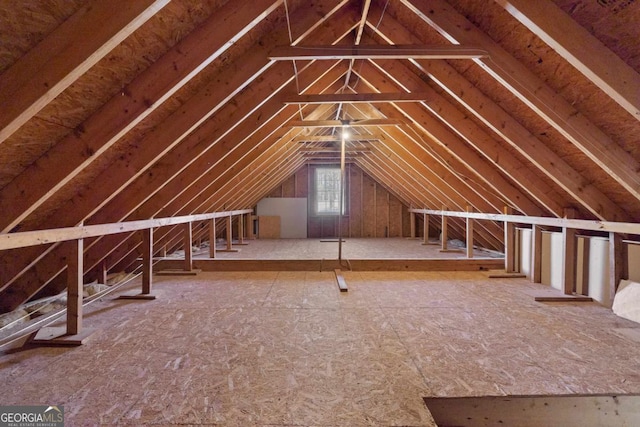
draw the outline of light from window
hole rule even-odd
[[[340,177],[341,173],[339,168],[317,168],[315,171],[316,207],[316,214],[339,214],[340,210]]]

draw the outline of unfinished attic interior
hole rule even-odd
[[[329,426],[640,425],[640,71],[640,0],[235,0],[25,0],[0,4],[0,380],[11,393],[0,398],[0,405],[60,405],[68,425],[318,425]]]

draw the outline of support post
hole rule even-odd
[[[532,272],[531,275],[531,279],[533,283],[541,283],[542,265],[542,228],[537,225],[532,225],[532,245],[531,252],[532,256],[531,265]]]
[[[233,250],[232,249],[232,238],[233,240],[232,231],[232,215],[227,216],[226,229],[226,234],[227,244],[226,249],[229,251]]]
[[[233,218],[230,214],[226,219],[226,248],[218,251],[221,252],[238,252],[239,250],[233,248],[232,223]]]
[[[183,244],[185,253],[184,264],[184,271],[190,271],[193,269],[192,254],[192,225],[190,221],[184,224]]]
[[[472,218],[466,218],[466,252],[467,258],[473,258],[473,238],[474,228],[473,230],[474,223]],[[467,212],[470,213],[474,210],[471,206],[467,206]]]
[[[143,230],[143,260],[142,283],[142,295],[150,295],[152,287],[153,261],[153,228]]]
[[[575,283],[576,259],[577,249],[576,238],[576,230],[568,227],[563,227],[562,231],[563,241],[563,261],[562,290],[565,295],[572,295],[574,291]]]
[[[424,215],[423,213],[423,229],[424,227],[423,236],[423,242],[424,246],[429,244],[428,240],[429,236],[429,215],[425,213]]]
[[[84,245],[83,238],[67,243],[68,248],[67,269],[67,311],[66,315],[67,325],[67,335],[77,335],[81,333],[82,329],[83,305],[83,253]]]
[[[252,213],[246,215],[246,225],[245,227],[246,231],[247,239],[252,240],[255,238],[253,233],[254,229],[253,225],[254,217]]]
[[[154,248],[153,247],[154,243],[153,228],[151,228],[142,230],[142,286],[140,294],[124,294],[119,296],[118,299],[133,300],[152,300],[156,299],[156,296],[152,294],[153,259]]]
[[[238,232],[237,245],[247,245],[249,244],[244,241],[244,224],[245,226],[244,219],[244,214],[240,214],[238,217]]]
[[[209,257],[211,258],[215,258],[216,256],[216,231],[215,218],[210,219],[209,238]]]
[[[580,289],[577,289],[577,293],[585,296],[589,295],[589,265],[590,253],[591,239],[587,237],[582,238],[583,244],[582,261],[581,278]]]
[[[108,279],[108,269],[106,260],[103,260],[100,267],[100,283],[107,285]]]
[[[84,340],[90,336],[93,332],[91,329],[83,328],[83,277],[84,269],[83,260],[84,244],[83,239],[78,239],[64,243],[67,254],[67,302],[66,323],[66,327],[47,327],[40,329],[32,339],[30,343],[58,346],[78,346],[83,344]]]
[[[412,212],[410,214],[410,239],[416,239],[416,213]]]
[[[512,273],[516,272],[515,269],[515,224],[505,221],[504,227],[504,231],[505,261],[505,273]],[[504,215],[512,215],[513,211],[511,207],[505,206],[504,209]]]
[[[622,237],[619,233],[611,232],[609,234],[609,287],[610,291],[609,300],[610,298],[609,304],[612,306],[615,296],[620,280],[628,277],[627,267],[627,249]]]
[[[442,220],[441,226],[442,224],[441,237],[441,250],[443,251],[447,251],[448,249],[448,217],[444,215],[442,215]],[[446,207],[443,207],[442,210],[445,211],[447,210]]]
[[[563,239],[563,261],[562,290],[565,295],[571,295],[574,293],[576,284],[576,276],[577,242],[576,236],[577,230],[572,228],[563,227],[562,231]],[[576,215],[575,209],[571,208],[564,208],[564,217],[568,219],[574,219]]]

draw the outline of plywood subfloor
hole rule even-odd
[[[640,345],[633,334],[616,332],[638,330],[639,325],[620,318],[597,304],[537,303],[526,293],[543,287],[521,279],[490,279],[482,272],[413,273],[343,272],[350,292],[340,294],[332,272],[211,272],[188,278],[155,277],[156,301],[130,302],[107,298],[87,308],[86,326],[97,330],[84,346],[72,349],[32,348],[0,356],[0,382],[3,386],[1,404],[64,404],[68,425],[172,425],[281,426],[434,426],[422,396],[470,396],[515,394],[640,393]]]
[[[338,255],[338,239],[289,239],[256,239],[254,240],[245,240],[246,245],[232,246],[240,252],[217,252],[216,256],[220,258],[251,259],[336,259]],[[441,252],[437,242],[433,245],[423,245],[421,239],[391,238],[344,238],[343,247],[343,259],[418,259],[457,258],[466,258],[466,253],[461,247],[461,251]],[[494,252],[479,249],[475,251],[475,257],[500,257],[501,255]],[[195,257],[208,257],[208,248],[203,248],[196,253]],[[221,249],[226,248],[226,243],[220,241],[216,248]],[[456,249],[451,243],[449,248]]]

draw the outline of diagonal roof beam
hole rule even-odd
[[[123,91],[112,98],[81,125],[82,131],[72,132],[0,191],[0,203],[5,207],[0,218],[0,231],[6,232],[10,231],[48,200],[53,194],[77,176],[103,153],[115,144],[128,132],[153,112],[167,99],[174,94],[196,75],[254,27],[266,16],[281,4],[283,0],[243,0],[242,13],[238,13],[238,3],[230,4],[217,11],[202,25],[188,35],[132,81]],[[255,59],[239,72],[246,73],[256,61]],[[256,70],[261,71],[267,61],[263,59]],[[38,182],[39,186],[32,186],[33,182]]]
[[[395,45],[335,46],[331,45],[327,46],[317,45],[319,46],[282,46],[272,49],[269,55],[270,60],[313,60],[388,59],[475,59],[489,56],[487,51],[479,48],[458,45],[454,46],[440,45],[427,46],[415,45]]]
[[[414,123],[413,125],[420,135],[426,135],[428,139],[435,142],[433,149],[443,149],[458,159],[468,170],[471,174],[481,180],[490,188],[497,193],[512,206],[525,213],[539,215],[542,211],[535,202],[514,183],[512,179],[506,179],[496,168],[494,159],[498,159],[506,154],[502,153],[492,156],[491,160],[479,155],[477,150],[471,147],[469,141],[463,139],[458,131],[452,129],[428,112],[429,105],[405,103],[401,104],[380,104],[379,109],[388,117],[396,118],[398,113],[391,110],[395,109]],[[362,81],[371,87],[381,90],[388,90],[397,89],[397,84],[377,67],[368,62],[363,65],[360,76]],[[418,85],[425,89],[429,88],[423,81],[407,83]],[[555,202],[552,212],[561,211],[560,207]],[[404,74],[403,78],[409,78],[410,74]],[[552,205],[553,201],[549,200],[547,205]]]
[[[640,120],[640,75],[631,67],[561,9],[551,1],[545,0],[540,0],[533,2],[529,0],[494,0],[499,4],[510,14],[551,47],[626,110],[637,120]]]
[[[360,44],[363,32],[366,25],[368,15],[371,4],[371,0],[365,0],[362,9],[362,14],[360,22],[359,22],[354,43],[356,46]],[[345,77],[344,85],[342,89],[344,91],[348,87],[352,72],[355,59],[351,59],[349,65],[348,71]]]
[[[607,220],[628,221],[630,217],[590,182],[516,120],[511,115],[464,77],[445,61],[435,61],[417,60],[412,62],[435,83],[511,146],[562,189],[598,218]],[[421,42],[418,38],[390,16],[386,15],[379,26],[374,29],[378,35],[390,43],[410,43]],[[523,180],[521,185],[530,185],[529,180]],[[373,12],[379,15],[383,11],[375,9]]]
[[[167,4],[171,0],[141,0],[137,1],[119,0],[109,2],[94,0],[82,7],[0,76],[0,103],[2,110],[0,117],[0,144],[4,141],[52,100]]]
[[[474,43],[489,52],[490,60],[481,58],[475,59],[476,63],[577,147],[597,165],[605,171],[634,197],[640,200],[640,163],[572,106],[532,72],[445,2],[441,0],[434,0],[427,3],[401,0],[401,2],[453,44]]]

